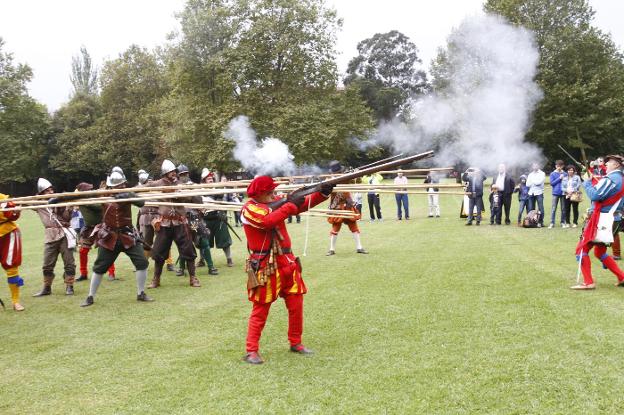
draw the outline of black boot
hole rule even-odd
[[[39,297],[44,296],[51,295],[51,286],[47,285],[44,285],[41,291],[37,292],[38,293],[33,294],[33,297]]]
[[[154,301],[153,298],[150,297],[146,295],[144,291],[137,295],[137,301],[147,302],[151,302]]]
[[[83,303],[80,304],[81,307],[86,307],[90,306],[94,304],[94,300],[93,296],[88,296]]]

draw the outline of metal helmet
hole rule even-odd
[[[44,178],[39,178],[37,184],[37,190],[39,194],[48,189],[49,188],[53,187],[53,184],[52,186],[51,182]]]
[[[173,171],[177,171],[177,169],[173,162],[167,159],[165,159],[162,164],[161,167],[161,176],[164,176],[169,173]]]
[[[139,182],[140,184],[144,184],[148,181],[149,177],[149,175],[145,170],[141,169],[138,172],[138,176]]]
[[[106,181],[106,185],[109,187],[115,187],[126,182],[127,181],[125,175],[121,172],[117,171],[113,171],[107,178]]]
[[[181,164],[177,166],[178,174],[190,173],[189,169],[186,165],[182,164]]]
[[[116,166],[111,169],[111,173],[114,172],[118,172],[125,176],[125,175],[122,168],[118,166]]]
[[[211,172],[210,171],[208,168],[204,167],[202,170],[201,175],[201,180],[203,180],[208,176],[209,176]]]

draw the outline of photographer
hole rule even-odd
[[[483,196],[483,184],[486,178],[480,168],[470,168],[462,175],[462,180],[467,183],[466,188],[466,194],[469,200],[468,212],[468,220],[466,224],[468,226],[472,225],[475,215],[474,209],[477,208],[476,217],[476,225],[479,226],[481,221],[481,213],[484,208],[482,196]]]

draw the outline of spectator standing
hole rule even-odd
[[[519,207],[517,222],[517,225],[520,226],[522,225],[522,215],[525,209],[528,215],[529,209],[529,187],[526,185],[527,177],[526,175],[520,175],[520,183],[516,187],[514,191],[518,193]]]
[[[428,195],[427,194],[429,211],[428,217],[440,217],[439,196],[438,194],[439,188],[435,187],[431,187],[427,189]],[[440,180],[438,175],[431,171],[426,177],[423,183],[430,184],[438,184]]]
[[[395,193],[395,197],[397,206],[397,219],[402,221],[402,206],[405,213],[405,219],[409,221],[409,203],[407,191],[407,188],[397,188],[397,193]],[[398,171],[397,175],[394,180],[394,185],[408,185],[408,179],[404,176],[402,171]]]
[[[543,227],[543,218],[544,212],[543,201],[543,197],[545,174],[539,167],[538,163],[532,163],[532,170],[527,177],[527,181],[526,183],[529,188],[529,210],[534,210],[537,205],[540,216],[538,227]]]
[[[466,193],[469,199],[468,218],[466,225],[470,226],[475,218],[474,208],[477,208],[476,219],[476,225],[479,226],[481,221],[481,214],[484,207],[482,198],[483,194],[483,182],[487,179],[479,168],[471,168],[463,174],[462,181],[467,182]]]
[[[552,190],[551,219],[549,229],[553,228],[555,224],[556,213],[558,205],[561,204],[561,227],[566,228],[566,220],[564,204],[564,193],[562,189],[562,181],[566,174],[563,169],[564,167],[564,162],[558,159],[555,163],[555,170],[551,173],[549,178]]]
[[[500,221],[502,198],[502,193],[498,191],[496,184],[492,184],[491,186],[489,198],[490,206],[490,226],[495,224],[500,225]]]
[[[361,216],[363,204],[363,200],[362,193],[358,192],[353,194],[353,200],[355,204],[355,207]]]
[[[561,185],[562,192],[564,192],[564,197],[563,201],[565,208],[565,213],[566,227],[570,227],[571,212],[573,214],[572,227],[576,228],[578,225],[578,218],[579,214],[578,207],[581,199],[581,191],[580,193],[581,181],[580,177],[577,173],[575,165],[569,165],[565,168],[567,173],[562,180]]]
[[[380,197],[379,193],[369,192],[367,196],[368,200],[370,219],[372,223],[375,219],[375,213],[377,221],[383,221],[382,217],[380,203]],[[383,179],[382,175],[378,173],[371,174],[373,175],[363,177],[363,181],[371,185],[379,185]]]
[[[508,225],[511,223],[509,218],[510,210],[515,183],[512,177],[506,171],[506,165],[501,163],[498,167],[498,174],[493,178],[493,182],[496,186],[499,196],[501,207],[498,211],[495,222],[500,225],[502,221],[502,213],[504,207],[505,219],[505,224]]]

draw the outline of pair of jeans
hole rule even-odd
[[[543,200],[543,194],[538,194],[540,195],[530,195],[529,198],[529,210],[534,210],[536,204],[537,202],[537,206],[540,213],[540,218],[539,222],[542,226],[543,224],[544,209]]]
[[[528,199],[526,200],[519,200],[519,209],[517,222],[520,223],[521,223],[522,219],[522,215],[526,209],[527,214],[528,213],[530,209],[529,206],[529,201]]]
[[[400,219],[402,218],[402,206],[405,213],[405,218],[409,219],[409,205],[408,194],[395,193],[395,197],[397,206],[397,218]]]
[[[552,197],[551,212],[551,219],[550,223],[553,224],[555,223],[556,214],[557,208],[560,202],[561,210],[561,222],[562,224],[566,223],[566,215],[564,205],[565,196],[561,195],[553,195]]]
[[[482,196],[476,197],[469,197],[468,218],[468,223],[472,223],[474,216],[474,211],[475,205],[477,208],[476,219],[477,223],[481,223],[481,213],[484,208]]]

